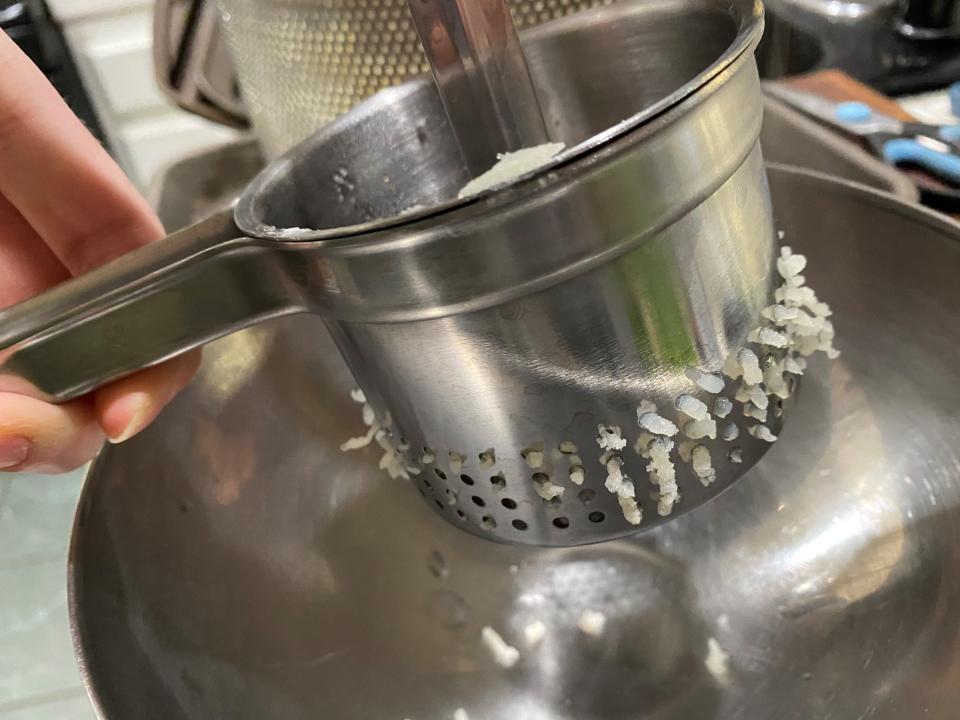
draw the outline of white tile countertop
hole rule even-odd
[[[50,477],[26,474],[0,477],[0,720],[93,720],[95,716],[83,690],[73,653],[68,623],[66,589],[67,551],[73,515],[82,483],[83,471],[62,476]]]

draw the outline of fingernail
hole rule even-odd
[[[30,452],[31,444],[26,438],[20,437],[4,437],[0,439],[0,470],[8,470],[16,468],[24,464]]]
[[[124,442],[142,430],[148,422],[150,410],[150,405],[147,395],[140,393],[134,393],[122,399],[111,411],[111,414],[127,419],[121,430],[108,434],[108,440],[112,443],[116,444]]]

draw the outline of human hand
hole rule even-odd
[[[160,222],[117,165],[71,111],[43,75],[4,32],[0,31],[0,307],[12,305],[165,235]],[[196,351],[135,374],[70,403],[55,405],[20,393],[0,392],[0,471],[62,472],[80,466],[95,455],[105,438],[120,443],[146,427],[194,374],[200,361]]]

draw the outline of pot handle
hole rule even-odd
[[[246,237],[234,226],[232,207],[153,244],[137,250],[0,313],[0,390],[27,394],[56,402],[69,400],[134,371],[158,363],[260,321],[301,310],[293,301],[283,254],[272,251],[271,244]]]
[[[154,75],[160,89],[181,108],[211,120],[234,128],[247,129],[250,124],[242,99],[239,94],[234,64],[223,34],[215,3],[210,0],[155,0],[153,22],[153,53]]]

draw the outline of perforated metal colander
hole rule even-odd
[[[431,507],[461,528],[500,541],[571,546],[613,538],[657,525],[702,504],[736,481],[770,446],[756,431],[780,432],[776,400],[762,419],[739,409],[737,437],[690,427],[673,405],[684,394],[714,405],[717,397],[688,377],[692,368],[715,373],[745,345],[774,293],[775,232],[758,139],[761,118],[760,85],[751,51],[762,29],[762,9],[752,0],[639,1],[598,8],[535,28],[525,36],[525,54],[547,128],[568,148],[548,166],[475,197],[457,197],[468,177],[433,79],[426,75],[373,97],[320,130],[260,173],[226,217],[219,216],[0,315],[0,385],[56,399],[75,397],[105,382],[250,324],[300,311],[322,316],[389,437],[384,467],[406,471]],[[674,421],[678,447],[670,453],[676,472],[650,467],[651,439],[642,437],[637,407],[653,404]],[[710,476],[700,474],[678,431],[710,456]],[[612,458],[633,482],[611,490]],[[316,414],[323,416],[326,399],[317,398]],[[722,391],[740,401],[732,382]]]
[[[268,155],[276,155],[308,136],[311,132],[380,90],[430,70],[404,0],[217,0],[249,114]],[[609,4],[614,0],[513,0],[509,3],[518,28],[528,27],[592,7]]]

